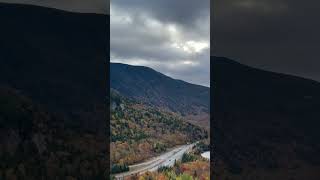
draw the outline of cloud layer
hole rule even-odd
[[[109,8],[109,0],[11,0],[0,0],[0,2],[27,4],[49,7],[75,12],[88,13],[111,14],[110,34],[111,46],[111,61],[131,64],[148,66],[174,78],[184,80],[191,83],[209,86],[210,82],[210,46],[210,0],[202,0],[198,1],[192,0],[119,0],[111,0],[111,8]]]
[[[110,26],[111,52],[111,62],[119,62],[136,65],[144,65],[155,69],[165,74],[177,79],[181,79],[191,83],[209,86],[210,82],[210,58],[210,13],[209,0],[202,0],[198,2],[191,0],[178,1],[166,0],[137,0],[133,2],[132,0],[113,0],[111,3],[111,22]]]

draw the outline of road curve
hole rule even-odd
[[[131,175],[144,173],[148,171],[153,172],[151,171],[156,171],[159,167],[166,166],[173,166],[175,161],[175,160],[179,160],[181,159],[183,154],[190,151],[194,145],[197,143],[192,143],[194,144],[185,145],[177,147],[161,155],[142,163],[130,166],[129,167],[130,171],[118,174],[115,174],[115,178],[118,179],[123,179]]]

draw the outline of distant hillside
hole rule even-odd
[[[124,96],[136,99],[150,105],[158,107],[182,114],[183,115],[190,115],[194,114],[197,115],[203,113],[209,113],[210,105],[210,89],[207,87],[191,84],[180,80],[173,79],[158,72],[150,68],[141,66],[134,66],[116,63],[111,63],[110,70],[110,80],[111,88],[115,89]]]
[[[106,139],[106,106],[105,102],[107,75],[108,44],[109,18],[105,15],[73,13],[47,8],[26,5],[0,4],[1,15],[0,20],[1,25],[0,32],[0,86],[11,90],[0,92],[0,121],[1,134],[0,155],[1,162],[0,171],[0,179],[73,179],[103,179],[108,165]],[[23,99],[29,99],[28,103],[24,103]]]
[[[317,179],[319,172],[320,164],[319,154],[320,150],[319,140],[320,136],[319,130],[320,106],[320,83],[302,78],[260,70],[243,65],[229,59],[221,57],[211,57],[212,65],[211,70],[212,74],[214,103],[213,110],[213,130],[214,156],[216,163],[216,173],[217,179],[227,179],[227,176],[232,179],[263,179],[262,174],[269,179],[290,179],[290,177],[300,177],[300,179]],[[305,170],[305,168],[313,168],[312,173]],[[281,172],[287,172],[288,176],[284,176]],[[307,176],[308,173],[317,176]]]
[[[158,153],[165,152],[168,148],[172,148],[176,145],[181,145],[197,141],[209,137],[205,130],[184,121],[180,117],[173,113],[163,111],[159,109],[148,106],[135,100],[129,99],[112,90],[111,93],[111,120],[110,124],[111,132],[111,163],[122,163],[133,164],[152,157]]]

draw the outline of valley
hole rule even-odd
[[[179,168],[175,163],[180,164],[183,156],[189,156],[189,153],[193,154],[195,142],[205,140],[209,143],[209,88],[197,85],[190,84],[182,81],[173,79],[149,68],[145,67],[111,63],[111,89],[110,93],[111,129],[110,158],[112,175],[116,178],[136,176],[143,176],[149,173],[153,173],[154,178],[162,173],[157,174],[159,169],[168,168]],[[199,161],[209,165],[199,154]],[[177,176],[184,174],[177,170]],[[192,158],[194,162],[198,158]]]
[[[163,154],[159,156],[153,158],[145,162],[129,166],[130,170],[130,171],[124,173],[116,174],[114,178],[119,179],[126,177],[136,174],[142,174],[148,171],[151,172],[157,171],[160,168],[165,166],[172,167],[176,161],[181,160],[182,156],[193,148],[195,144],[191,144],[189,145],[185,145],[174,148]]]
[[[111,162],[118,164],[125,164],[129,165],[134,164],[155,156],[166,151],[166,150],[175,146],[182,145],[203,139],[208,138],[208,134],[204,129],[182,120],[180,116],[170,112],[162,111],[128,99],[112,91],[111,92],[111,145],[110,143],[111,151]]]

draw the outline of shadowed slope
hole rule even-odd
[[[105,173],[108,163],[107,156],[106,117],[106,108],[105,104],[107,75],[107,59],[109,23],[107,16],[94,14],[78,14],[52,9],[26,5],[0,4],[1,15],[0,20],[1,25],[0,32],[0,86],[5,86],[4,90],[0,89],[0,98],[1,102],[0,121],[1,134],[0,155],[1,161],[0,172],[0,179],[74,179],[103,179],[107,177]]]
[[[215,147],[213,157],[217,163],[216,175],[221,179],[225,179],[227,175],[233,179],[249,179],[253,177],[260,180],[264,177],[268,177],[272,179],[277,179],[281,177],[281,172],[287,172],[289,176],[283,179],[289,179],[290,175],[296,173],[293,177],[303,177],[308,179],[312,179],[305,170],[306,167],[319,168],[320,164],[319,154],[320,150],[319,141],[320,134],[318,130],[320,114],[320,83],[314,81],[292,76],[264,71],[249,67],[238,63],[229,59],[220,57],[211,57],[212,61],[212,72],[214,104],[213,111],[213,119],[214,129],[212,129]],[[222,173],[223,166],[227,171]]]

